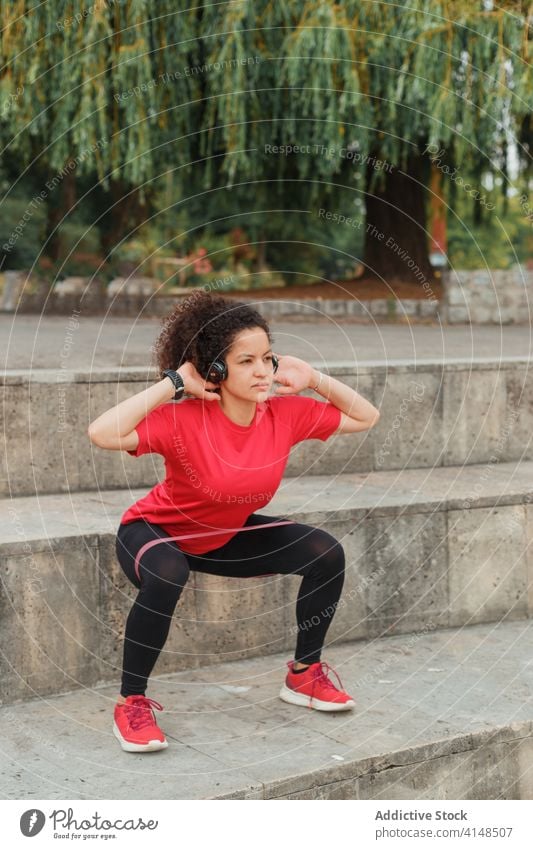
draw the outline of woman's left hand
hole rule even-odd
[[[279,366],[273,378],[274,383],[278,383],[282,385],[275,388],[275,394],[282,395],[295,394],[309,387],[311,381],[315,370],[307,363],[301,359],[287,355],[282,356],[278,356]]]

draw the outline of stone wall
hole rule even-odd
[[[533,270],[518,265],[509,270],[495,270],[485,269],[466,271],[447,271],[443,276],[444,291],[443,318],[447,324],[467,323],[476,324],[530,324],[533,301]]]
[[[397,299],[393,297],[368,300],[308,298],[300,300],[269,297],[257,301],[245,291],[227,292],[229,297],[254,303],[267,320],[280,319],[290,316],[290,320],[321,321],[331,318],[362,323],[383,323],[496,324],[530,324],[533,298],[533,268],[517,266],[507,270],[484,269],[467,271],[449,270],[443,273],[444,298],[426,297],[421,287],[421,299]],[[4,277],[0,302],[0,311],[57,315],[70,314],[81,306],[85,315],[163,317],[172,310],[178,298],[192,294],[195,289],[179,287],[172,293],[158,294],[158,282],[144,279],[113,281],[107,289],[101,281],[89,283],[89,278],[72,278],[57,285],[51,293],[36,284],[22,287],[24,274],[8,271]]]

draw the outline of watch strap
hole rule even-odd
[[[169,377],[174,385],[176,391],[174,396],[174,400],[178,400],[182,398],[185,390],[184,382],[182,376],[176,371],[171,369],[167,369],[163,371],[163,375]]]

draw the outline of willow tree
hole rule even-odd
[[[445,192],[457,188],[452,178],[461,172],[463,185],[476,170],[500,170],[497,153],[508,136],[518,137],[531,107],[530,41],[531,3],[505,2],[492,9],[491,2],[414,0],[407,5],[361,0],[344,0],[343,4],[300,2],[277,4],[265,1],[210,8],[207,38],[210,63],[258,54],[262,59],[246,76],[241,70],[209,81],[210,97],[204,123],[205,151],[215,152],[213,126],[221,125],[219,149],[226,154],[220,170],[228,184],[252,179],[272,181],[257,187],[272,200],[273,190],[286,197],[293,196],[295,179],[306,183],[297,193],[304,209],[326,194],[338,199],[348,188],[363,198],[366,210],[364,259],[368,270],[384,276],[418,277],[414,264],[429,278],[427,202],[433,160],[438,159]],[[310,146],[311,153],[272,156],[265,153],[267,144]]]
[[[196,88],[188,77],[173,72],[196,61],[198,16],[194,8],[182,15],[171,0],[158,0],[157,9],[147,0],[133,0],[127,4],[100,0],[84,5],[68,0],[43,3],[38,0],[21,0],[4,8],[0,44],[0,150],[21,163],[21,170],[40,174],[49,214],[49,235],[70,210],[83,203],[93,205],[106,254],[122,236],[149,216],[161,171],[177,160],[185,163],[190,156],[189,137],[191,122],[196,120]],[[93,181],[87,197],[80,197],[77,189],[83,176]]]
[[[48,199],[56,220],[81,201],[75,194],[76,175],[91,175],[101,208],[100,222],[105,247],[110,250],[124,232],[147,217],[162,177],[172,173],[176,204],[198,210],[206,223],[228,207],[241,215],[245,211],[259,242],[287,238],[291,227],[305,239],[306,217],[327,200],[330,210],[361,200],[366,208],[365,262],[370,270],[383,275],[409,276],[406,254],[429,276],[426,229],[429,172],[428,151],[445,149],[457,169],[470,173],[483,161],[490,168],[503,135],[516,135],[529,113],[532,80],[528,76],[530,3],[507,1],[494,6],[489,0],[414,0],[408,5],[352,0],[342,2],[249,0],[215,4],[191,0],[180,9],[173,0],[115,2],[96,0],[83,10],[73,0],[55,0],[54,4],[19,0],[5,8],[0,46],[2,99],[11,106],[0,111],[0,144],[25,165],[62,177]],[[378,233],[402,247],[402,252],[385,248]],[[289,206],[293,214],[272,213]]]

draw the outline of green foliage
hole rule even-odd
[[[315,246],[299,250],[305,271],[312,258],[322,268],[332,268],[328,243],[341,250],[360,251],[360,234],[313,224],[318,208],[327,204],[340,212],[361,201],[362,178],[368,170],[374,182],[385,178],[384,170],[369,171],[364,159],[371,154],[404,168],[409,155],[430,145],[446,147],[465,172],[477,168],[483,156],[489,169],[498,170],[502,162],[492,160],[502,144],[502,130],[525,139],[532,95],[530,19],[532,3],[509,0],[491,5],[481,0],[414,0],[407,4],[362,0],[329,3],[318,0],[249,0],[221,3],[132,0],[81,5],[73,0],[19,0],[4,4],[0,48],[0,144],[8,155],[53,177],[71,164],[78,179],[98,180],[104,191],[140,186],[140,197],[168,194],[170,178],[173,198],[152,224],[166,249],[177,250],[181,231],[186,252],[209,237],[219,237],[240,226],[253,242],[283,238]],[[34,247],[20,245],[17,261],[26,261]],[[298,258],[299,248],[284,253],[287,267]],[[3,230],[13,214],[2,202]],[[147,254],[144,247],[132,245],[120,250]],[[172,231],[171,215],[182,224]],[[292,152],[275,149],[291,144]],[[347,157],[357,151],[357,163]]]
[[[474,225],[471,213],[461,218],[454,216],[449,217],[448,251],[450,262],[454,268],[460,269],[497,268],[504,269],[530,260],[533,254],[533,222],[529,219],[520,205],[518,196],[509,199],[509,208],[505,215],[500,208],[486,213],[480,225]]]
[[[42,250],[42,236],[46,213],[44,204],[32,211],[31,217],[25,223],[24,216],[27,212],[30,198],[12,197],[3,202],[0,218],[0,255],[4,256],[2,270],[31,268],[37,260]],[[2,251],[2,245],[9,243],[10,237],[15,241],[7,252]],[[20,235],[14,232],[17,226],[21,227]]]
[[[109,258],[110,265],[116,275],[121,276],[133,273],[137,276],[152,277],[162,279],[160,268],[161,260],[175,255],[171,249],[161,246],[161,237],[155,226],[149,224],[139,229],[133,237],[122,242],[118,245]]]
[[[457,162],[492,148],[507,110],[516,125],[530,109],[532,82],[528,69],[531,47],[528,31],[528,4],[509,0],[490,10],[481,0],[413,0],[408,5],[354,0],[331,4],[313,0],[275,3],[265,0],[218,4],[195,2],[180,10],[172,0],[159,0],[157,10],[146,0],[124,3],[95,2],[80,21],[80,5],[72,0],[45,3],[23,0],[6,6],[0,40],[1,80],[0,141],[28,161],[36,153],[57,171],[74,157],[80,174],[95,171],[105,185],[110,176],[138,186],[157,177],[170,158],[182,189],[187,185],[194,153],[218,157],[205,163],[205,186],[223,178],[227,185],[260,174],[325,180],[342,171],[341,156],[307,155],[286,157],[265,153],[264,144],[284,143],[339,148],[353,141],[364,154],[379,148],[380,155],[398,164],[421,142],[455,146]],[[6,98],[20,92],[5,109]]]

